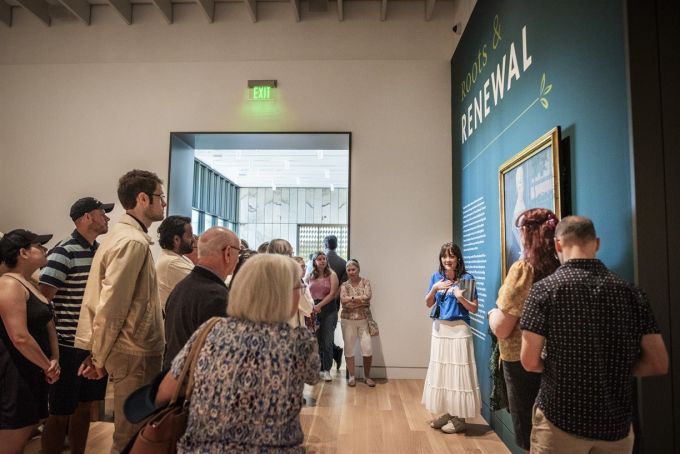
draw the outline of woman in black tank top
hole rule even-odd
[[[0,372],[0,444],[4,453],[22,453],[35,424],[47,416],[48,384],[57,381],[60,373],[57,343],[52,311],[48,302],[31,282],[31,275],[39,268],[46,264],[46,250],[43,246],[53,235],[38,235],[25,230],[18,229],[7,233],[0,241],[0,261],[9,269],[0,278]]]

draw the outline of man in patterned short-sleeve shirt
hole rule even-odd
[[[105,398],[107,379],[91,380],[78,376],[78,368],[89,357],[89,352],[74,347],[74,339],[86,283],[89,275],[93,258],[98,246],[96,239],[99,235],[107,233],[109,219],[107,215],[114,207],[113,203],[105,204],[92,197],[86,197],[75,201],[70,210],[70,216],[76,227],[70,236],[57,244],[49,253],[47,257],[48,263],[42,270],[40,277],[40,288],[42,293],[53,302],[62,371],[60,380],[49,387],[49,414],[42,437],[44,454],[61,453],[63,448],[65,436],[68,430],[71,453],[84,453],[89,428],[91,403]]]
[[[521,361],[526,371],[543,372],[534,411],[531,444],[531,453],[611,452],[616,453],[632,452],[634,438],[631,426],[633,409],[632,378],[667,373],[668,356],[645,293],[612,273],[596,258],[599,242],[592,222],[585,217],[571,216],[563,219],[557,226],[555,236],[556,249],[562,265],[554,274],[534,284],[527,299],[520,324],[522,331]]]

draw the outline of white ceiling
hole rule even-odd
[[[348,187],[349,170],[349,154],[348,150],[240,150],[203,150],[195,149],[195,157],[208,165],[241,187],[324,187],[343,188]]]
[[[20,8],[24,9],[48,26],[62,22],[68,22],[78,20],[85,25],[91,25],[91,7],[105,5],[114,9],[125,23],[129,25],[134,23],[133,5],[153,4],[168,24],[174,23],[173,5],[183,3],[195,3],[203,12],[208,24],[213,22],[216,2],[242,3],[248,14],[250,21],[254,23],[258,21],[257,2],[273,1],[289,3],[293,20],[299,23],[302,19],[301,9],[316,13],[335,14],[339,22],[344,20],[344,0],[335,0],[336,7],[329,7],[329,0],[307,0],[303,6],[300,0],[0,0],[0,23],[4,23],[7,27],[12,27],[12,8]],[[423,20],[428,21],[432,19],[436,0],[410,0],[424,3]],[[388,0],[377,0],[380,9],[376,8],[376,19],[386,21],[388,17]],[[453,0],[439,0],[443,1],[455,1]]]

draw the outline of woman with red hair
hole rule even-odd
[[[506,383],[509,407],[513,422],[516,443],[525,450],[530,450],[531,418],[532,408],[540,386],[540,374],[525,371],[520,362],[521,334],[519,327],[519,320],[523,310],[524,304],[533,283],[553,273],[559,266],[554,244],[554,235],[556,226],[559,220],[553,212],[544,208],[534,208],[525,211],[519,215],[514,224],[519,230],[523,248],[523,256],[511,266],[499,291],[496,307],[488,312],[490,328],[498,338],[504,378]]]

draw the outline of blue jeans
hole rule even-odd
[[[317,316],[318,317],[319,327],[316,333],[319,346],[319,352],[322,371],[330,371],[333,361],[334,332],[337,324],[338,317],[338,313],[335,309],[335,305],[332,303],[326,305]]]

